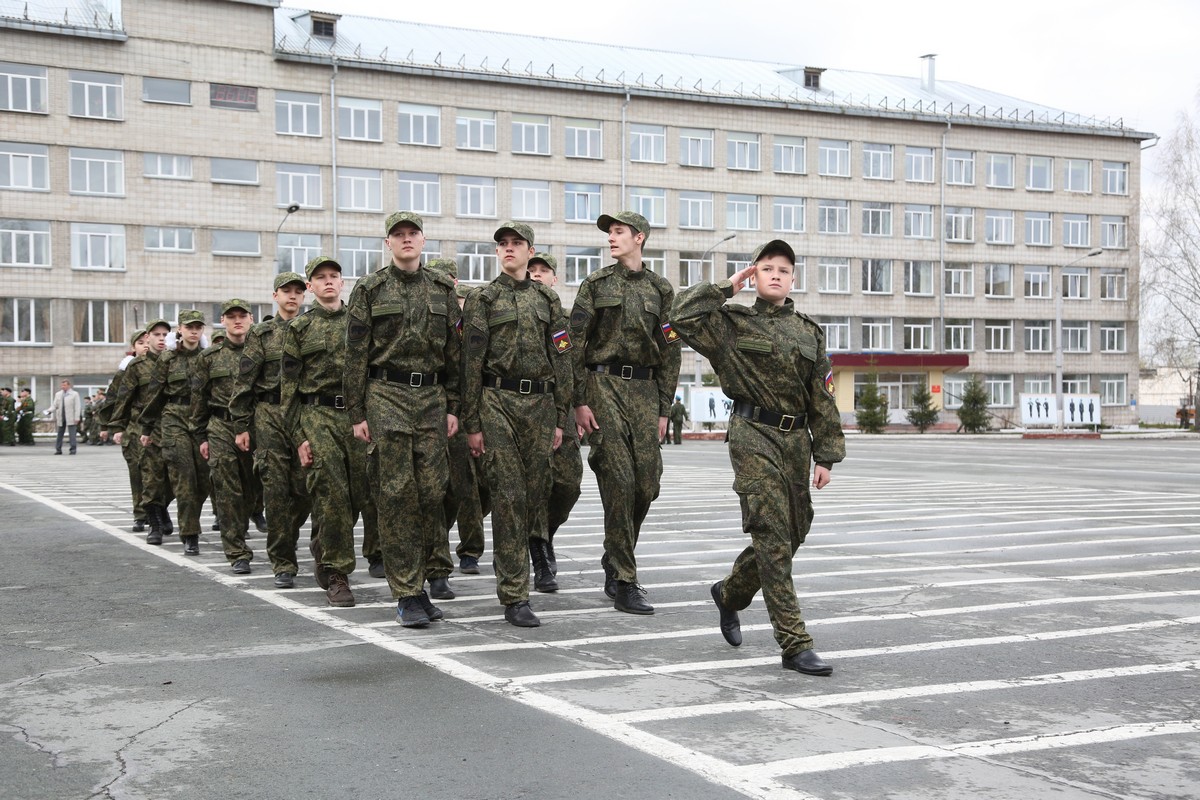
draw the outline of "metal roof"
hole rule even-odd
[[[40,29],[46,26],[70,29],[88,29],[107,32],[122,32],[121,0],[0,0],[0,21],[8,27],[23,27],[31,29]]]

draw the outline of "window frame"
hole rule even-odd
[[[322,136],[321,94],[276,90],[274,99],[275,119],[275,131],[277,135],[317,138]]]
[[[110,121],[124,121],[124,76],[120,74],[86,70],[68,70],[68,117]],[[92,113],[94,104],[100,99],[101,113]],[[93,96],[97,88],[101,92],[99,98]]]
[[[851,147],[849,140],[819,139],[818,144],[818,176],[850,178]]]
[[[397,102],[397,144],[427,147],[440,147],[441,119],[441,107],[402,102]],[[417,133],[418,127],[417,120],[421,120],[420,128],[422,140],[418,141]],[[406,130],[410,139],[404,138]]]

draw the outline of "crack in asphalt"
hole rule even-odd
[[[157,729],[171,722],[178,716],[206,700],[202,698],[191,702],[176,710],[160,721],[148,727],[129,736],[126,742],[114,753],[114,757],[120,768],[118,774],[110,781],[88,796],[87,800],[95,798],[104,798],[108,800],[117,800],[112,791],[113,787],[127,776],[130,764],[125,757],[125,752],[136,743],[140,737]]]

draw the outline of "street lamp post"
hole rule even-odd
[[[712,245],[702,253],[700,261],[702,267],[704,262],[708,255],[714,251],[720,245],[735,238],[736,232],[727,235]],[[701,357],[699,353],[694,351],[694,386],[698,388],[701,386]]]
[[[1063,283],[1066,269],[1088,258],[1099,255],[1103,252],[1101,248],[1093,248],[1087,253],[1060,267],[1059,276],[1056,287],[1051,287],[1055,292],[1055,378],[1056,418],[1055,431],[1061,433],[1064,427],[1063,390],[1063,343],[1062,339],[1063,311]]]
[[[278,236],[281,229],[290,217],[293,214],[300,209],[300,204],[293,203],[286,207],[284,216],[278,225],[276,231],[276,257],[277,273],[283,272],[282,263],[279,259],[279,251]]]

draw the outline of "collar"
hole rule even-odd
[[[643,279],[648,271],[643,261],[641,270],[631,270],[619,261],[615,263],[615,272],[621,277],[628,280],[639,280]]]
[[[768,302],[760,298],[756,298],[753,307],[757,313],[763,314],[769,316],[780,316],[794,313],[794,305],[793,301],[790,297],[785,299],[782,305],[776,305]]]
[[[501,272],[495,280],[499,285],[519,290],[527,289],[531,286],[532,282],[527,273],[525,280],[517,280],[505,272]]]
[[[312,308],[312,312],[319,317],[327,319],[340,316],[345,313],[346,305],[343,300],[336,311],[330,311],[317,302]]]

